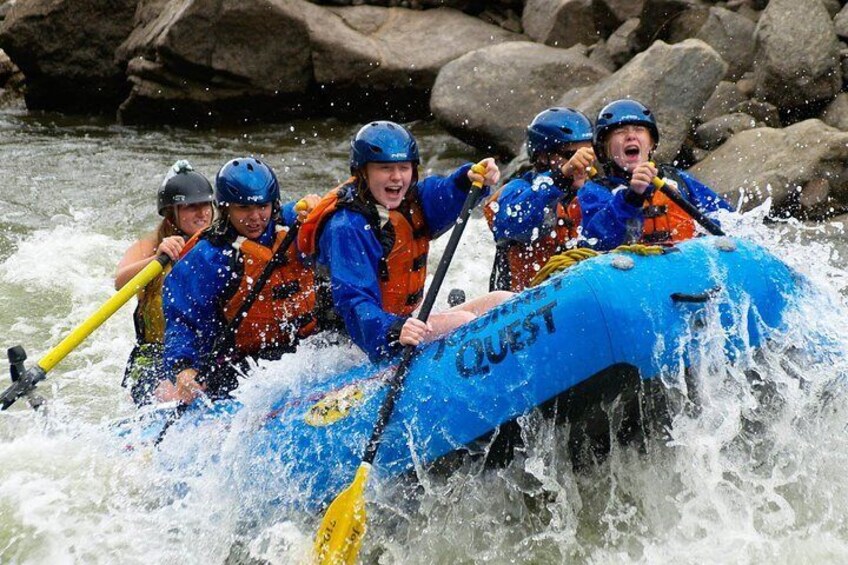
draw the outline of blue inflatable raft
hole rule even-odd
[[[394,477],[409,471],[415,462],[427,464],[441,459],[500,432],[533,409],[556,406],[557,413],[588,433],[592,431],[590,404],[622,394],[633,394],[660,375],[687,365],[706,323],[718,321],[727,335],[726,350],[729,357],[759,344],[781,326],[789,299],[798,293],[799,277],[778,259],[753,243],[725,238],[706,237],[686,242],[655,257],[612,253],[581,262],[538,287],[523,292],[482,317],[418,351],[375,461],[374,478]],[[308,391],[279,398],[262,424],[254,457],[289,485],[298,498],[284,503],[317,510],[351,482],[387,389],[384,382],[392,376],[394,367],[366,365],[325,379]],[[190,409],[168,432],[178,434],[211,418],[231,417],[239,408],[238,402],[225,401],[209,409]]]

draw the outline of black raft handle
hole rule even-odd
[[[670,296],[672,301],[676,303],[706,303],[722,289],[718,286],[701,293],[696,294],[682,293],[672,293]]]

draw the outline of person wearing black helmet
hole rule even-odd
[[[599,160],[603,167],[603,174],[588,181],[578,193],[578,201],[582,217],[581,227],[583,242],[599,250],[609,250],[623,244],[636,243],[660,244],[680,242],[696,235],[696,224],[692,217],[660,191],[654,189],[652,182],[657,175],[664,177],[669,186],[705,214],[712,214],[721,209],[732,210],[731,206],[711,189],[689,174],[668,165],[656,166],[650,161],[660,139],[656,120],[652,112],[639,101],[622,98],[602,108],[595,123],[594,147]]]
[[[587,171],[595,159],[592,143],[593,135],[592,124],[584,114],[571,108],[553,107],[539,113],[527,128],[527,150],[534,169],[506,184],[490,198],[483,209],[496,243],[495,261],[490,279],[490,290],[508,290],[516,292],[524,289],[551,256],[576,245],[580,216],[573,201],[578,189],[587,180]]]
[[[163,217],[157,229],[138,240],[127,250],[118,265],[115,277],[116,290],[122,287],[161,253],[166,253],[173,262],[177,259],[187,239],[211,225],[214,214],[214,194],[210,182],[201,174],[195,171],[187,160],[179,160],[170,168],[158,191],[157,206],[159,215]],[[129,387],[134,401],[140,406],[150,401],[152,391],[159,379],[164,333],[164,320],[162,308],[162,283],[172,266],[168,265],[159,276],[139,292],[138,303],[134,316],[137,343],[130,355],[122,385]]]
[[[288,228],[318,200],[317,194],[304,197],[306,209],[295,211],[295,201],[281,206],[279,182],[267,163],[251,157],[228,161],[216,174],[215,193],[220,215],[211,227],[190,240],[165,282],[163,297],[166,325],[162,380],[155,393],[158,400],[191,403],[201,392],[211,399],[225,398],[238,384],[237,375],[247,368],[246,359],[278,359],[282,354],[294,351],[300,339],[316,331],[313,271],[293,244],[285,248],[285,260],[274,264],[270,276],[262,287],[254,292],[254,285],[286,239]],[[246,303],[250,304],[242,316],[239,312]],[[254,293],[257,297],[251,304],[247,299]]]
[[[431,314],[426,324],[411,315],[423,300],[430,241],[448,230],[458,217],[473,180],[489,185],[498,182],[499,171],[492,158],[480,162],[485,169],[483,174],[474,173],[470,162],[445,177],[435,175],[418,180],[419,150],[416,140],[404,126],[390,121],[377,121],[364,125],[351,141],[350,160],[351,178],[325,196],[306,220],[299,234],[301,250],[316,256],[317,266],[328,278],[334,308],[342,320],[349,336],[374,361],[394,355],[405,345],[419,345],[472,319],[512,294],[487,295],[456,306],[448,311]]]

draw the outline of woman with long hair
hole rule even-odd
[[[214,191],[208,179],[194,170],[187,160],[179,160],[172,166],[159,188],[157,198],[158,212],[163,218],[155,230],[143,236],[128,248],[118,265],[115,280],[116,290],[121,288],[160,254],[167,254],[172,263],[177,260],[187,240],[211,225],[215,214]],[[170,263],[160,275],[139,292],[134,318],[137,342],[129,358],[122,385],[129,388],[133,399],[139,406],[148,403],[153,389],[160,379],[162,353],[165,328],[162,303],[162,293],[164,280],[171,268]]]

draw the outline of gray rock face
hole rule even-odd
[[[783,129],[761,128],[745,131],[735,135],[693,168],[691,172],[727,197],[731,203],[741,202],[741,210],[748,210],[759,205],[770,196],[777,210],[789,212],[799,216],[823,216],[843,208],[848,202],[848,170],[845,165],[848,160],[848,133],[831,128],[819,120],[812,119],[798,123]]]
[[[28,108],[33,109],[97,112],[116,108],[127,91],[123,70],[113,59],[113,52],[131,32],[137,0],[27,0],[14,3],[0,26],[0,44],[25,75],[27,80],[26,100]]]
[[[848,131],[848,93],[842,92],[825,108],[821,119],[827,124],[843,131]]]
[[[848,4],[845,4],[834,19],[834,26],[837,36],[843,39],[843,40],[848,39]]]
[[[614,64],[620,67],[627,63],[637,53],[637,45],[636,34],[641,22],[638,18],[631,18],[626,21],[617,29],[610,36],[607,41],[607,49],[610,57]]]
[[[715,118],[697,127],[694,134],[694,140],[697,147],[709,150],[716,148],[734,135],[742,131],[751,129],[763,124],[757,124],[753,117],[749,115],[741,113],[732,113]]]
[[[732,107],[730,112],[743,113],[752,116],[758,121],[769,127],[780,127],[781,123],[778,109],[773,105],[769,103],[751,99],[742,102]]]
[[[548,45],[565,48],[581,43],[588,46],[596,42],[600,37],[595,22],[595,10],[592,0],[527,0],[522,17],[522,23],[525,34],[535,41]]]
[[[729,10],[712,6],[709,11],[709,16],[695,37],[702,40],[715,49],[728,64],[727,79],[732,80],[737,79],[752,68],[755,46],[755,33],[756,25],[748,19]]]
[[[619,24],[631,18],[637,18],[640,14],[644,5],[644,0],[597,0],[596,4],[600,6],[604,6],[617,20]]]
[[[825,8],[828,13],[832,18],[835,17],[843,6],[844,2],[841,0],[821,0],[822,4]]]
[[[626,65],[594,86],[570,90],[560,99],[558,105],[574,107],[583,111],[594,120],[598,112],[605,104],[620,98],[635,98],[651,108],[658,120],[661,138],[656,154],[656,159],[661,162],[668,162],[675,158],[689,132],[694,118],[702,108],[725,73],[728,66],[713,49],[700,40],[691,39],[671,46],[659,40],[646,51],[639,54]]]
[[[589,56],[590,60],[598,65],[611,72],[614,72],[618,67],[612,58],[604,40],[599,40],[593,47]]]
[[[452,9],[413,10],[367,6],[328,9],[298,0],[169,0],[147,0],[139,11],[138,25],[118,54],[127,63],[127,73],[134,88],[120,109],[120,117],[127,122],[166,119],[170,121],[270,118],[292,112],[346,115],[377,114],[398,120],[427,116],[430,91],[439,69],[447,62],[477,48],[519,38],[514,34]],[[274,38],[260,42],[254,38]]]
[[[737,87],[735,83],[727,81],[721,81],[715,89],[697,117],[697,121],[704,123],[723,115],[730,113],[733,107],[747,100],[745,96]]]
[[[444,66],[439,74],[433,89],[431,101],[431,110],[438,121],[451,133],[472,145],[510,157],[516,155],[525,139],[525,128],[539,111],[554,105],[561,92],[571,87],[593,84],[611,74],[607,70],[592,62],[578,49],[563,50],[528,42],[511,42],[474,51]]]
[[[320,84],[347,85],[359,88],[370,85],[380,90],[408,86],[430,90],[441,67],[447,63],[471,51],[507,41],[521,40],[525,38],[452,9],[438,9],[419,11],[361,6],[357,7],[334,9],[329,16],[313,12],[307,16],[312,44],[315,79]]]
[[[399,120],[429,117],[429,99],[439,71],[447,63],[474,50],[510,41],[520,40],[525,38],[452,9],[436,9],[423,11],[361,7],[335,9],[329,17],[308,16],[315,80],[326,95],[350,105],[351,114],[358,119],[362,113],[377,114]]]
[[[673,42],[677,42],[685,38],[681,32],[677,32],[677,37],[670,37],[675,26],[675,21],[681,18],[690,20],[685,26],[690,26],[693,21],[683,14],[690,11],[706,11],[707,5],[699,0],[644,0],[643,8],[639,16],[641,24],[636,35],[637,49],[641,50],[645,49],[658,39]]]
[[[771,0],[758,22],[755,71],[758,98],[771,102],[782,108],[804,108],[834,97],[842,86],[842,74],[838,54],[838,41],[831,18],[820,0]]]
[[[203,116],[213,120],[221,114],[241,118],[260,108],[262,113],[269,112],[275,98],[306,93],[312,77],[308,30],[302,15],[306,2],[270,0],[198,0],[191,2],[154,0],[139,7],[139,24],[117,53],[119,60],[128,61],[127,74],[132,86],[131,93],[120,107],[119,114],[124,122],[146,121],[150,119],[183,122]],[[274,37],[287,40],[257,42],[247,38]]]
[[[709,16],[709,10],[707,6],[693,6],[678,14],[670,20],[659,30],[661,38],[669,43],[677,43],[686,39],[697,37],[701,29],[705,24]]]

